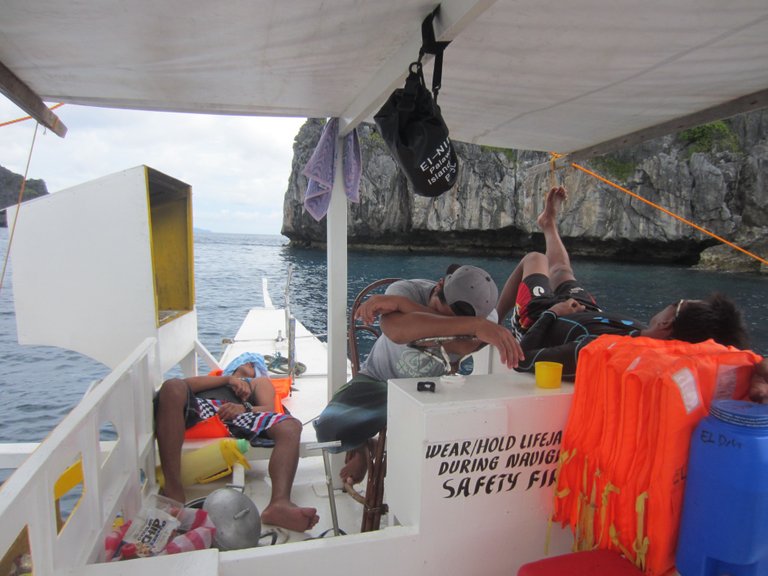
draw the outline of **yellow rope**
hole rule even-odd
[[[605,534],[605,530],[608,523],[607,514],[610,502],[609,503],[611,493],[619,494],[621,490],[610,482],[606,482],[601,501],[599,535],[597,545],[598,547],[602,547]]]
[[[628,560],[633,561],[629,550],[623,545],[621,541],[620,534],[616,528],[612,523],[609,528],[609,535],[611,542],[616,549],[620,551],[622,555],[626,557]]]
[[[593,171],[575,163],[570,163],[570,166],[587,174],[606,184],[631,196],[661,211],[683,223],[731,247],[760,262],[765,265],[768,265],[768,260],[761,257],[731,242],[684,218],[653,202],[648,200],[633,192],[606,179]],[[563,156],[552,152],[551,154],[551,166],[553,166],[554,160]]]
[[[0,276],[0,291],[2,291],[3,286],[12,245],[17,222],[20,211],[20,205],[22,202],[25,189],[28,172],[35,143],[39,124],[36,123],[24,173],[21,184],[17,202],[17,207],[12,225],[10,228],[10,232],[7,250],[5,256],[1,275]]]
[[[646,511],[646,501],[649,496],[648,492],[644,492],[639,494],[636,500],[635,506],[637,526],[637,532],[635,541],[633,544],[633,549],[636,553],[635,563],[637,567],[644,571],[646,566],[647,555],[649,546],[649,538],[645,531],[644,527]]]
[[[570,488],[560,488],[561,478],[561,473],[564,465],[568,464],[575,455],[575,450],[571,452],[561,450],[556,471],[555,489],[553,492],[553,507],[548,519],[544,550],[545,556],[549,556],[549,550],[551,542],[552,527],[557,506],[557,501],[570,495]]]

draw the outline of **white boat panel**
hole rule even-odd
[[[145,171],[144,167],[138,167],[21,204],[12,251],[14,295],[18,339],[21,344],[53,345],[80,352],[111,367],[115,366],[146,337],[156,332],[156,318],[150,247]]]
[[[172,575],[195,576],[214,576],[218,575],[219,553],[217,549],[208,549],[199,551],[158,557],[147,563],[142,559],[104,564],[80,566],[78,568],[61,572],[61,576],[124,576],[128,574],[139,573],[143,576],[167,576]]]
[[[100,558],[103,553],[103,538],[109,531],[116,514],[131,518],[139,511],[143,492],[150,486],[142,482],[139,471],[143,472],[148,482],[153,482],[155,461],[151,413],[151,383],[161,378],[153,361],[155,340],[150,338],[142,342],[100,383],[92,388],[83,399],[9,478],[0,489],[0,513],[3,529],[0,533],[0,550],[4,554],[26,527],[36,576],[44,576],[76,569]],[[82,497],[57,535],[54,486],[61,474],[79,459],[82,463]],[[107,422],[112,424],[118,435],[108,454],[102,452],[98,431]]]
[[[36,442],[28,442],[24,443],[20,442],[12,444],[4,444],[0,445],[0,469],[13,469],[18,468],[21,464],[40,444]]]
[[[219,576],[239,576],[243,574],[281,573],[292,574],[302,574],[309,570],[322,574],[335,574],[349,570],[362,571],[366,576],[427,575],[429,563],[422,560],[419,551],[420,542],[418,531],[412,527],[396,526],[385,530],[350,535],[342,537],[332,537],[278,546],[220,553],[221,560]]]
[[[114,369],[145,337],[157,337],[161,342],[161,367],[166,371],[180,362],[193,346],[197,335],[197,317],[189,299],[192,289],[189,269],[183,264],[164,265],[169,259],[185,262],[180,252],[191,240],[186,226],[188,186],[144,166],[139,166],[21,204],[12,248],[14,297],[19,343],[24,344],[51,345],[80,352]],[[157,310],[163,297],[163,285],[178,284],[190,286],[181,303],[178,297],[173,304],[187,306],[188,310],[176,310],[168,320],[160,317],[172,311]],[[175,245],[180,248],[176,255],[167,256],[165,244],[179,236]],[[164,187],[167,180],[177,183],[181,189],[168,193]],[[179,205],[167,202],[165,196],[182,195]],[[172,209],[179,213],[174,221],[167,216]]]
[[[537,389],[531,374],[500,374],[465,377],[463,384],[446,383],[437,378],[435,393],[417,391],[417,379],[392,380],[389,385],[388,414],[389,421],[386,496],[390,509],[390,523],[419,527],[421,555],[427,567],[422,574],[472,574],[481,558],[484,575],[514,575],[522,564],[548,555],[570,552],[573,542],[570,532],[548,524],[554,501],[554,483],[561,440],[572,398],[573,386],[568,384],[557,390]],[[471,554],[466,545],[472,541]]]
[[[197,336],[197,312],[193,311],[179,316],[172,321],[155,328],[159,344],[161,373],[165,373],[178,364],[187,356],[195,344]],[[190,376],[195,374],[193,366],[184,373]]]
[[[253,308],[249,312],[234,337],[234,341],[238,346],[226,350],[222,356],[222,363],[226,364],[240,353],[241,344],[246,347],[255,342],[261,345],[266,342],[274,342],[273,349],[265,350],[263,354],[271,354],[284,346],[283,352],[287,352],[287,335],[285,325],[285,311],[281,309],[271,309]],[[301,330],[301,337],[311,335],[305,328]]]

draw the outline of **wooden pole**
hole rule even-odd
[[[67,128],[60,120],[57,115],[51,112],[39,96],[17,77],[17,76],[0,61],[0,91],[9,99],[42,125],[62,138],[66,135]]]

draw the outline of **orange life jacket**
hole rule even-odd
[[[761,358],[753,353],[719,345],[712,341],[694,344],[645,338],[605,335],[586,346],[579,354],[573,402],[563,438],[553,519],[572,527],[577,550],[604,548],[619,550],[650,576],[662,575],[674,567],[674,555],[686,473],[690,436],[697,423],[707,414],[712,400],[719,397],[746,398],[753,366]]]

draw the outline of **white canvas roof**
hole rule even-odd
[[[416,0],[233,0],[217,2],[178,0],[101,0],[69,2],[54,0],[0,0],[0,62],[42,99],[97,106],[210,113],[342,118],[347,126],[369,119],[393,89],[402,85],[409,63],[415,59],[421,42],[421,21],[437,4]],[[573,0],[565,3],[548,0],[455,0],[443,2],[436,24],[438,39],[453,41],[446,50],[440,103],[453,139],[474,143],[569,153],[713,107],[723,107],[726,114],[768,105],[768,2],[764,0]]]

